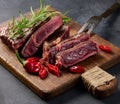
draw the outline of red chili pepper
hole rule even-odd
[[[37,57],[31,57],[29,58],[25,61],[34,62],[39,62],[39,59],[41,58]]]
[[[85,72],[85,69],[81,66],[72,66],[71,68],[70,66],[70,70],[69,68],[70,72],[76,73],[80,73],[81,74]]]
[[[58,67],[54,65],[47,63],[48,71],[53,74],[59,77],[61,76],[61,73]]]
[[[41,66],[40,62],[34,62],[26,61],[25,65],[24,66],[25,69],[28,73],[33,74],[39,74],[40,68],[41,70]]]
[[[41,66],[40,61],[39,63],[39,58],[35,57],[29,58],[26,60],[21,59],[21,57],[20,57],[18,52],[16,52],[16,55],[18,59],[28,73],[33,74],[39,74],[39,73]]]
[[[108,46],[103,45],[99,45],[99,48],[103,51],[109,53],[111,53],[111,48]]]
[[[39,76],[41,79],[45,79],[48,75],[47,68],[46,70],[45,66],[41,66],[41,68],[39,72]]]

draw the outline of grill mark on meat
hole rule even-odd
[[[29,57],[33,55],[37,52],[38,48],[40,47],[44,40],[48,38],[53,32],[54,34],[54,30],[55,32],[62,24],[62,18],[59,16],[55,16],[53,17],[46,23],[37,30],[30,38],[23,48],[21,52],[21,55],[25,58]],[[30,45],[34,44],[34,47]]]
[[[54,64],[55,64],[55,56],[57,53],[65,50],[71,48],[77,44],[81,42],[83,42],[89,40],[90,36],[88,34],[84,33],[82,33],[82,34],[76,37],[77,36],[74,36],[61,42],[55,46],[50,49],[48,53],[48,57],[49,63]]]
[[[63,66],[67,68],[67,67],[77,64],[77,63],[82,61],[88,58],[89,57],[94,55],[98,53],[98,48],[96,43],[92,41],[88,40],[90,41],[83,42],[74,46],[74,47],[63,51],[58,53],[56,56],[56,65],[60,66],[62,65]],[[60,62],[60,65],[59,64]]]

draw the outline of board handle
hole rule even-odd
[[[91,69],[87,71],[81,75],[82,79],[83,82],[88,91],[93,95],[98,98],[103,98],[107,97],[111,95],[116,91],[118,86],[118,82],[116,78],[114,78],[116,77],[108,73],[99,67],[97,66],[96,66]]]

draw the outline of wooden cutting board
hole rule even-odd
[[[76,85],[79,81],[80,79],[80,75],[78,74],[72,74],[64,70],[63,72],[62,70],[62,76],[59,78],[51,74],[49,74],[49,75],[45,80],[41,80],[38,76],[31,75],[27,73],[17,59],[14,52],[12,52],[5,44],[4,45],[0,39],[0,63],[7,69],[15,76],[27,86],[31,89],[42,98],[44,99],[48,99],[60,94],[71,88]],[[79,64],[83,66],[88,70],[97,65],[98,66],[99,66],[105,70],[111,67],[119,62],[120,62],[120,50],[119,48],[115,46],[111,43],[105,40],[99,36],[95,34],[94,33],[91,37],[91,39],[95,41],[99,44],[107,45],[111,47],[112,51],[112,53],[107,53],[100,51],[99,52],[97,55],[91,57],[80,63]],[[73,21],[69,24],[71,28],[70,34],[72,35],[76,33],[80,28],[80,25],[77,23]],[[4,21],[6,22],[0,24],[0,27],[7,25],[8,21]],[[28,16],[31,14],[29,13],[25,14]]]

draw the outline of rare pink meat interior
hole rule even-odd
[[[23,48],[21,52],[21,55],[25,58],[29,57],[35,54],[40,46],[42,45],[43,41],[49,37],[53,32],[54,34],[54,31],[58,29],[62,24],[62,18],[59,16],[55,16],[53,17],[46,23],[37,30],[30,38]]]
[[[98,48],[96,43],[92,41],[88,40],[90,41],[87,41],[80,43],[76,45],[72,48],[59,52],[56,56],[56,65],[59,66],[64,66],[66,68],[73,65],[77,64],[77,63],[82,61],[89,57],[94,55],[98,52]]]
[[[50,48],[51,48],[59,43],[64,40],[69,38],[70,36],[70,27],[67,25],[62,25],[62,27],[61,27],[56,31],[49,37],[48,38],[48,39],[44,41],[43,46],[43,52],[42,57],[46,60],[48,60],[48,56]]]
[[[71,48],[75,46],[75,45],[88,40],[90,37],[88,34],[84,33],[82,33],[82,34],[76,37],[77,36],[74,36],[65,40],[61,42],[55,46],[51,48],[50,49],[48,53],[48,59],[49,63],[55,64],[55,55],[60,52]]]

